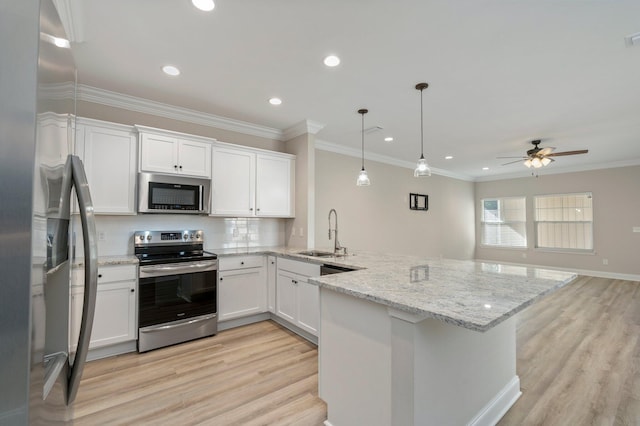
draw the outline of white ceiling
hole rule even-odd
[[[521,163],[505,166],[495,157],[524,155],[531,139],[543,139],[542,146],[554,146],[559,151],[589,149],[589,154],[557,158],[547,171],[586,169],[607,165],[640,164],[640,46],[628,47],[623,37],[640,31],[640,2],[636,0],[488,0],[366,0],[217,0],[214,11],[207,13],[196,10],[188,0],[59,0],[69,6],[73,16],[74,54],[82,84],[282,130],[308,119],[325,125],[316,138],[359,151],[361,141],[359,108],[369,108],[364,127],[381,126],[384,130],[366,134],[365,151],[415,163],[420,154],[420,95],[414,84],[424,81],[431,85],[424,93],[425,156],[432,167],[480,180],[501,174],[530,173]],[[343,63],[330,70],[321,61],[330,52],[339,55]],[[182,69],[180,77],[169,78],[160,71],[166,63]],[[276,108],[267,102],[275,95],[284,101]],[[387,134],[396,138],[392,144],[382,141]]]

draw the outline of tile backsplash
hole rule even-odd
[[[162,215],[112,216],[96,216],[96,229],[98,236],[98,256],[133,255],[133,235],[135,231],[146,230],[169,230],[198,229],[204,231],[205,250],[215,251],[215,249],[232,248],[283,246],[285,242],[285,219],[265,218],[220,218],[192,215]],[[80,220],[76,214],[72,219],[75,232],[76,257],[83,257]]]

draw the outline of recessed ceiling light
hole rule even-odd
[[[490,167],[483,167],[482,170],[486,170],[485,171],[490,169],[488,168]]]
[[[213,1],[214,0],[192,0],[192,4],[197,8],[200,10],[205,11],[210,11],[214,9],[215,5]]]
[[[162,69],[165,74],[172,76],[177,76],[180,74],[180,70],[176,67],[171,65],[167,65],[162,68]]]
[[[278,105],[282,104],[282,100],[280,98],[274,97],[268,100],[271,105]]]
[[[391,142],[395,139],[392,137],[385,137],[384,140],[386,142]]]
[[[447,155],[449,156],[445,156],[445,159],[448,160],[453,159],[453,156]]]
[[[330,55],[324,58],[324,64],[329,67],[334,67],[340,64],[340,58],[334,55]]]

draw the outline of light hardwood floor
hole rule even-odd
[[[149,424],[160,425],[320,425],[326,418],[326,406],[317,396],[317,350],[315,346],[271,321],[259,323],[222,332],[215,336],[141,354],[127,354],[107,359],[90,362],[86,366],[75,406],[74,424],[81,425]]]
[[[75,407],[75,425],[125,424],[184,425],[321,425],[326,418],[326,406],[317,396],[317,351],[315,346],[270,321],[221,332],[216,336],[142,354],[128,354],[87,364]],[[640,425],[640,282],[581,277],[576,282],[556,292],[519,314],[517,330],[517,368],[523,394],[501,421],[500,426],[535,425]]]

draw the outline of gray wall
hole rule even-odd
[[[405,168],[369,161],[365,165],[371,180],[371,185],[367,187],[356,187],[356,179],[361,167],[360,159],[316,149],[315,208],[315,246],[319,248],[333,247],[333,242],[328,239],[328,213],[331,208],[337,209],[339,222],[339,239],[342,245],[352,250],[361,250],[407,254],[429,257],[444,257],[460,259],[472,259],[474,255],[475,238],[474,229],[474,183],[435,175],[419,179],[413,177],[413,170]],[[429,211],[409,210],[409,193],[429,194]]]
[[[640,166],[632,166],[599,170],[532,177],[476,183],[475,198],[477,238],[476,258],[590,271],[599,271],[611,274],[640,274],[640,233],[633,233],[631,228],[640,226]],[[559,253],[539,250],[534,248],[535,242],[533,220],[533,195],[569,193],[576,192],[592,192],[594,213],[594,254]],[[480,199],[506,196],[527,196],[527,234],[528,248],[524,250],[501,249],[482,247],[480,243]],[[603,259],[608,259],[608,265],[603,265]]]

